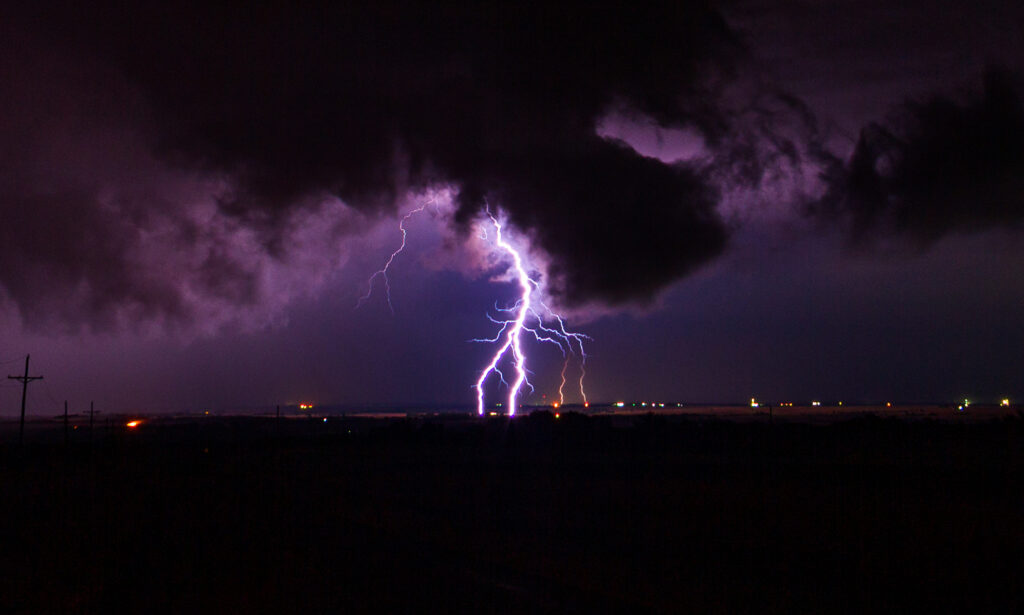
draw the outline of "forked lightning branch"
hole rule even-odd
[[[584,344],[590,338],[584,334],[567,330],[564,319],[548,307],[543,300],[542,282],[530,276],[530,269],[522,250],[516,248],[509,240],[506,225],[500,216],[494,216],[488,207],[485,220],[481,221],[480,241],[488,242],[489,249],[499,262],[508,262],[518,293],[518,298],[512,305],[505,307],[495,306],[495,314],[486,315],[491,322],[499,326],[498,332],[491,338],[477,338],[469,341],[496,345],[496,349],[474,385],[478,415],[484,415],[487,407],[485,384],[495,377],[507,390],[507,396],[502,405],[506,405],[508,415],[512,417],[520,406],[520,397],[524,388],[535,393],[527,364],[527,357],[523,344],[524,336],[540,344],[555,345],[563,355],[557,407],[565,402],[566,374],[571,362],[575,360],[579,366],[578,388],[583,404],[588,405],[584,384],[587,357]],[[360,298],[357,307],[371,296],[375,279],[382,278],[389,308],[394,312],[391,301],[388,271],[395,259],[405,248],[407,235],[406,222],[415,214],[423,211],[432,200],[410,211],[401,218],[399,227],[402,237],[401,244],[387,259],[384,266],[369,278],[367,293]]]

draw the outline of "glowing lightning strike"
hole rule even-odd
[[[476,384],[479,416],[484,414],[484,397],[483,384],[490,373],[496,371],[498,363],[507,351],[511,348],[513,364],[516,370],[515,382],[509,388],[508,404],[510,416],[514,415],[518,393],[527,376],[525,365],[525,358],[520,347],[520,338],[527,316],[531,308],[532,283],[524,268],[521,256],[501,235],[501,225],[488,210],[488,214],[496,230],[496,243],[512,257],[522,294],[518,303],[518,312],[514,321],[504,323],[503,330],[507,330],[503,346],[495,353],[486,369],[482,372]]]
[[[497,335],[490,339],[475,339],[470,341],[496,343],[504,337],[504,342],[481,374],[476,384],[478,414],[483,415],[485,410],[483,384],[492,372],[497,374],[503,384],[508,384],[498,365],[507,352],[511,351],[513,365],[517,371],[515,381],[509,388],[508,400],[509,416],[515,415],[518,394],[524,384],[532,389],[525,364],[525,358],[520,343],[522,332],[527,330],[537,341],[556,345],[565,357],[561,375],[562,380],[559,389],[559,406],[564,402],[565,375],[570,358],[569,354],[575,355],[578,346],[581,357],[580,391],[585,405],[588,405],[583,385],[586,355],[582,341],[590,338],[582,334],[567,331],[561,318],[540,300],[536,301],[557,323],[557,329],[544,326],[544,320],[533,307],[533,291],[539,289],[539,283],[530,278],[524,266],[523,259],[517,250],[502,237],[502,225],[488,210],[487,214],[496,229],[495,243],[511,257],[521,291],[520,297],[512,307],[503,309],[495,306],[496,310],[508,313],[515,312],[515,319],[499,320],[487,315],[491,321],[502,326]]]
[[[559,329],[557,333],[566,343],[571,353],[575,354],[575,350],[569,340],[575,340],[578,346],[581,358],[580,366],[579,389],[585,407],[589,406],[584,387],[584,379],[586,375],[586,362],[587,356],[583,344],[584,339],[592,339],[583,334],[568,332],[565,328],[562,318],[542,303],[543,307],[551,314],[558,323]],[[564,401],[563,389],[566,382],[565,373],[569,360],[567,356],[561,374],[562,380],[559,390],[560,406]]]
[[[431,199],[418,207],[408,212],[401,220],[399,226],[402,236],[401,244],[389,257],[382,268],[373,273],[368,282],[368,289],[366,294],[359,298],[356,305],[357,310],[372,294],[374,280],[378,277],[382,277],[384,282],[387,303],[393,316],[394,310],[391,300],[389,279],[387,273],[389,268],[397,255],[403,251],[406,245],[407,231],[404,224],[415,214],[421,212],[429,205],[435,202],[435,199]]]
[[[520,291],[519,299],[510,307],[503,308],[495,304],[495,311],[515,317],[501,319],[487,315],[490,321],[502,327],[493,338],[475,339],[470,341],[502,344],[475,384],[478,414],[483,415],[485,410],[483,385],[492,372],[508,390],[509,417],[516,413],[518,395],[524,386],[535,390],[529,379],[530,372],[526,367],[526,360],[521,345],[523,331],[529,332],[538,343],[548,343],[557,346],[565,359],[561,372],[558,406],[564,403],[564,389],[567,381],[566,374],[571,358],[579,353],[580,361],[579,389],[585,406],[589,406],[583,384],[587,356],[583,341],[592,339],[583,334],[568,331],[562,318],[539,299],[534,297],[534,291],[541,291],[540,283],[529,277],[523,257],[516,248],[502,236],[502,223],[487,209],[487,214],[495,229],[495,244],[511,258]],[[390,255],[383,266],[368,279],[368,291],[357,302],[357,309],[372,295],[375,280],[379,277],[383,278],[387,302],[391,313],[395,313],[391,299],[388,272],[394,260],[406,248],[407,232],[405,224],[413,216],[437,201],[437,195],[402,216],[399,226],[402,237],[400,245]],[[511,353],[511,362],[516,375],[510,382],[499,365],[507,353]],[[486,229],[481,227],[481,239],[488,239]],[[545,318],[553,320],[557,325],[545,324]],[[535,301],[543,311],[544,317],[534,306]]]

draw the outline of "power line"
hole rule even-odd
[[[45,381],[41,384],[43,384],[42,389],[44,393],[51,403],[59,410],[61,403],[58,398],[55,398],[51,389],[50,381]]]

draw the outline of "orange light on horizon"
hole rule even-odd
[[[560,404],[559,402],[555,402],[551,405],[556,409],[559,408]]]
[[[143,422],[140,420],[134,420],[126,423],[127,428],[135,428],[141,424]]]
[[[584,405],[585,408],[589,408],[589,402],[585,402]]]

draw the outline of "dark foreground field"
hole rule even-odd
[[[1024,418],[972,423],[863,418],[828,425],[744,423],[665,417],[592,418],[544,413],[511,421],[330,419],[329,428],[309,422],[253,419],[174,421],[97,434],[92,446],[78,432],[67,450],[58,426],[47,442],[37,433],[22,454],[8,441],[0,451],[0,613],[161,613],[418,612],[861,612],[900,611],[1021,612],[1024,571]]]

